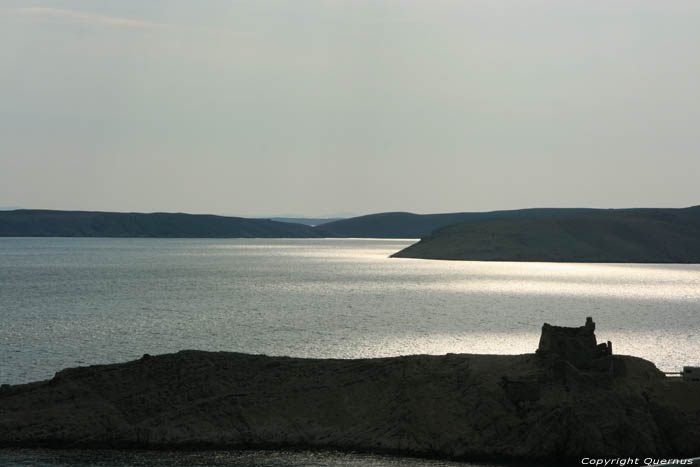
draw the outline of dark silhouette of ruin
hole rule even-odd
[[[585,325],[581,327],[569,327],[553,326],[547,323],[543,324],[539,346],[536,352],[538,356],[559,358],[570,362],[575,365],[581,365],[602,357],[612,355],[612,342],[597,344],[595,333],[595,324],[591,317],[587,317]]]

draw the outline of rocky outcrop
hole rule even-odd
[[[532,354],[513,356],[475,355],[416,356],[352,360],[321,360],[193,351],[185,351],[119,364],[66,369],[48,381],[0,388],[0,447],[21,446],[147,448],[286,446],[371,450],[441,457],[475,459],[538,459],[577,463],[582,456],[620,456],[689,457],[700,454],[700,384],[669,380],[650,362],[627,356],[605,356],[610,371],[578,368],[561,358],[544,358]]]

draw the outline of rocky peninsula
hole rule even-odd
[[[667,377],[650,362],[630,356],[613,355],[610,344],[596,344],[593,321],[578,329],[544,325],[538,353],[520,355],[424,355],[354,360],[289,358],[221,352],[183,351],[173,354],[150,356],[126,363],[66,369],[57,373],[52,380],[0,388],[0,447],[163,448],[291,447],[348,449],[473,460],[537,460],[578,463],[582,457],[624,457],[685,458],[700,455],[700,384]]]
[[[566,262],[645,263],[700,263],[700,206],[679,209],[646,209],[612,210],[525,218],[487,219],[457,224],[437,229],[417,243],[395,253],[393,257],[451,260],[491,261]]]

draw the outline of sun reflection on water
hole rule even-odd
[[[616,353],[632,354],[651,360],[663,369],[676,370],[682,364],[700,364],[700,265],[537,263],[444,261],[389,258],[391,254],[413,242],[404,240],[340,239],[263,240],[44,239],[7,239],[0,243],[0,308],[7,314],[0,335],[0,378],[13,383],[47,378],[63,367],[130,360],[143,355],[177,351],[185,348],[324,358],[351,358],[414,354],[476,353],[517,354],[535,351],[542,323],[580,327],[587,316],[595,317],[599,341],[612,340]]]

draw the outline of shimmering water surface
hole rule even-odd
[[[0,238],[0,383],[19,383],[48,378],[63,367],[123,361],[142,356],[186,349],[221,350],[277,355],[354,358],[421,353],[526,353],[536,349],[541,323],[581,326],[586,316],[595,317],[599,341],[612,340],[615,352],[647,357],[666,371],[676,371],[684,364],[700,364],[700,265],[662,265],[457,262],[387,258],[412,240],[303,239],[299,240],[269,240]],[[261,455],[256,463],[239,462],[229,452],[226,465],[394,465],[386,458],[323,457],[315,464],[303,457]],[[47,455],[32,458],[31,453],[9,455],[17,465],[69,465],[80,462],[80,457],[67,461]],[[125,462],[132,465],[161,465],[146,455]],[[117,465],[94,460],[79,465]],[[215,457],[211,457],[202,465],[218,465]],[[8,457],[0,452],[0,463]]]
[[[0,465],[7,467],[17,467],[21,466],[44,467],[72,466],[79,467],[120,467],[124,466],[143,467],[202,467],[207,466],[250,467],[416,467],[496,467],[492,464],[471,464],[436,460],[329,451],[310,452],[306,451],[210,451],[190,452],[138,451],[134,452],[118,451],[77,451],[25,450],[0,450]],[[535,464],[519,464],[519,467],[529,467]]]
[[[355,358],[421,353],[525,353],[536,349],[541,324],[581,325],[588,314],[596,319],[598,340],[612,340],[615,352],[643,356],[666,370],[676,370],[683,364],[700,364],[700,265],[557,264],[553,263],[460,262],[387,258],[390,254],[413,242],[411,240],[268,240],[4,238],[0,242],[0,383],[17,383],[49,378],[59,369],[70,366],[123,361],[142,356],[185,349],[223,350],[276,355]]]

